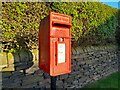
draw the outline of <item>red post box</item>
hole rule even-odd
[[[39,68],[41,69],[52,76],[55,76],[63,74],[70,73],[71,71],[71,35],[70,30],[71,24],[71,20],[70,16],[65,15],[63,14],[59,14],[54,12],[50,12],[50,14],[45,18],[41,21],[39,35]]]

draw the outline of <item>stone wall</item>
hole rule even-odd
[[[57,88],[79,88],[83,87],[87,84],[95,81],[108,75],[113,73],[114,72],[118,71],[118,63],[120,52],[116,46],[110,45],[112,46],[108,46],[88,47],[82,47],[72,48],[72,72],[69,74],[57,76],[57,80],[56,82]],[[30,51],[21,51],[15,55],[14,55],[10,53],[4,54],[6,53],[1,53],[0,56],[2,56],[2,87],[5,88],[50,88],[50,76],[38,68],[38,50],[34,50]],[[15,57],[16,55],[16,59]]]

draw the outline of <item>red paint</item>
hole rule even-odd
[[[71,35],[70,30],[71,24],[71,20],[70,16],[65,15],[56,13],[54,12],[50,12],[50,14],[45,18],[41,21],[39,35],[39,68],[41,69],[52,76],[55,76],[63,74],[70,73],[71,71]],[[64,55],[65,55],[65,62],[59,63],[57,63],[62,61],[61,58],[63,58],[64,58]],[[62,47],[61,51],[59,48],[59,51],[58,50],[58,45],[61,49],[61,45]],[[63,49],[64,47],[65,45],[65,49],[64,49]],[[62,57],[60,55],[63,55]],[[59,54],[57,53],[59,52]],[[59,60],[58,58],[59,56]],[[65,50],[65,53],[64,51]]]

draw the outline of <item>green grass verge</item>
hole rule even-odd
[[[120,90],[120,72],[115,72],[117,73],[114,73],[106,77],[95,82],[85,86],[84,88],[115,88]]]

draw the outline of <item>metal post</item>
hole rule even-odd
[[[51,90],[56,90],[56,80],[57,76],[51,76]]]

